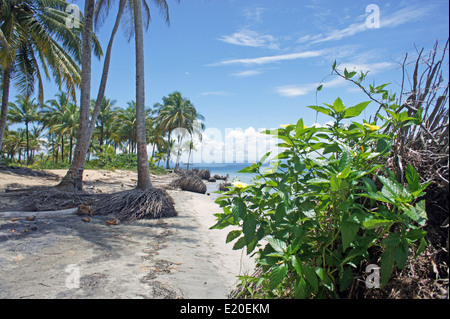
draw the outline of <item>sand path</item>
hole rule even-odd
[[[232,244],[224,244],[229,230],[208,230],[216,222],[213,214],[222,210],[206,195],[174,190],[169,190],[178,212],[178,217],[159,220],[143,220],[111,226],[106,223],[107,217],[94,215],[89,222],[85,222],[71,210],[59,212],[40,212],[0,213],[0,298],[133,298],[181,298],[192,299],[225,298],[237,282],[236,276],[251,272],[253,268],[253,262],[243,252],[231,250]],[[122,171],[117,172],[87,171],[86,183],[102,192],[134,187],[135,173]],[[11,184],[30,185],[51,185],[56,183],[55,178],[26,177],[0,172],[0,187],[2,191]],[[155,177],[155,185],[162,185],[168,182],[167,178]],[[51,171],[60,176],[62,171]],[[27,217],[37,216],[31,222]]]

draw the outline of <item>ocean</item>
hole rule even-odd
[[[215,175],[224,176],[228,174],[231,182],[235,178],[244,183],[250,184],[254,178],[257,174],[255,173],[237,173],[242,169],[251,165],[251,163],[227,163],[219,164],[215,163],[209,164],[200,163],[190,167],[190,168],[206,169],[210,170],[211,177]],[[207,183],[207,192],[210,193],[213,198],[217,198],[218,196],[217,194],[213,194],[213,192],[217,191],[220,183],[225,182],[222,180],[218,180],[214,183]]]

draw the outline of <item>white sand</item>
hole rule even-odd
[[[211,299],[226,298],[238,280],[235,276],[253,272],[253,261],[244,253],[232,250],[232,243],[225,245],[225,238],[231,229],[217,230],[208,229],[216,222],[213,213],[222,212],[209,196],[183,191],[169,190],[178,213],[178,217],[159,220],[144,220],[112,226],[106,224],[107,217],[94,216],[89,223],[81,222],[81,217],[70,212],[59,215],[34,212],[17,214],[18,220],[11,220],[15,213],[0,213],[0,298],[187,298]],[[116,191],[135,187],[136,174],[132,172],[86,171],[85,178],[87,185],[100,192]],[[21,176],[0,172],[0,192],[12,183],[23,185],[53,185],[58,182],[53,179]],[[155,186],[167,185],[169,178],[153,177]],[[37,216],[34,221],[27,221],[25,216]],[[51,171],[61,176],[65,171]]]

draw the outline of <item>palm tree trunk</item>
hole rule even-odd
[[[86,157],[95,127],[96,121],[100,111],[101,106],[105,93],[111,57],[112,48],[115,36],[117,32],[125,6],[125,0],[120,0],[119,6],[119,10],[117,15],[115,24],[110,38],[105,56],[105,58],[99,90],[93,112],[92,116],[86,136],[86,142],[82,144],[83,148],[80,147],[80,153],[85,155],[79,158],[78,161],[73,161],[71,167],[72,171],[78,171],[81,179],[78,183],[79,183],[81,189],[82,185],[82,176]],[[78,145],[78,140],[75,148],[77,149]]]
[[[169,166],[171,152],[170,141],[171,131],[170,129],[168,133],[167,148],[167,154],[168,154],[167,158],[166,169],[170,169],[170,164]]]
[[[134,0],[134,13],[135,35],[136,57],[136,135],[137,149],[138,171],[138,177],[137,188],[142,189],[153,188],[150,178],[148,164],[145,121],[145,90],[144,67],[143,26],[141,8],[141,0]]]
[[[26,152],[27,158],[26,162],[28,166],[30,163],[29,146],[29,136],[28,121],[25,122],[26,128]]]
[[[10,68],[6,68],[5,70],[4,68],[3,79],[3,83],[2,104],[1,110],[0,125],[0,150],[2,147],[2,145],[7,122],[7,116],[8,108],[9,94],[11,75],[11,70]]]
[[[81,86],[80,111],[80,115],[76,146],[75,148],[73,161],[70,168],[65,176],[61,181],[59,187],[72,186],[76,189],[82,189],[82,180],[86,153],[90,143],[88,136],[90,109],[91,72],[92,37],[93,29],[93,19],[95,4],[95,0],[85,0],[85,17],[82,37],[83,41],[82,48],[82,63]]]

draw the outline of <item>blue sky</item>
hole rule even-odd
[[[315,87],[326,77],[322,91],[318,95],[318,104],[332,102],[338,95],[347,106],[368,100],[350,84],[329,76],[334,59],[343,66],[370,71],[366,84],[391,82],[391,90],[398,92],[402,74],[399,65],[407,51],[412,58],[416,53],[415,47],[430,49],[437,39],[443,42],[448,38],[449,16],[449,2],[445,0],[421,1],[394,1],[256,0],[195,0],[167,1],[170,8],[170,28],[151,1],[147,0],[153,13],[149,29],[145,34],[146,105],[151,106],[173,91],[179,91],[190,100],[204,117],[207,128],[219,130],[225,138],[225,129],[237,129],[251,135],[260,128],[271,128],[288,123],[294,123],[302,116],[306,125],[315,123],[316,113],[305,106],[316,104]],[[135,99],[134,41],[127,43],[123,26],[115,39],[106,96],[117,100],[117,105],[126,107],[126,102]],[[97,32],[102,45],[106,49],[117,10],[113,6],[105,23]],[[103,61],[93,59],[92,98],[96,97],[102,69]],[[367,28],[366,18],[375,12],[365,10],[371,3],[379,8],[379,27]],[[46,99],[52,99],[57,90],[50,82],[45,86]],[[364,115],[368,117],[377,107],[371,104]],[[74,1],[83,11],[84,0]],[[328,118],[319,116],[317,122],[324,123]]]

